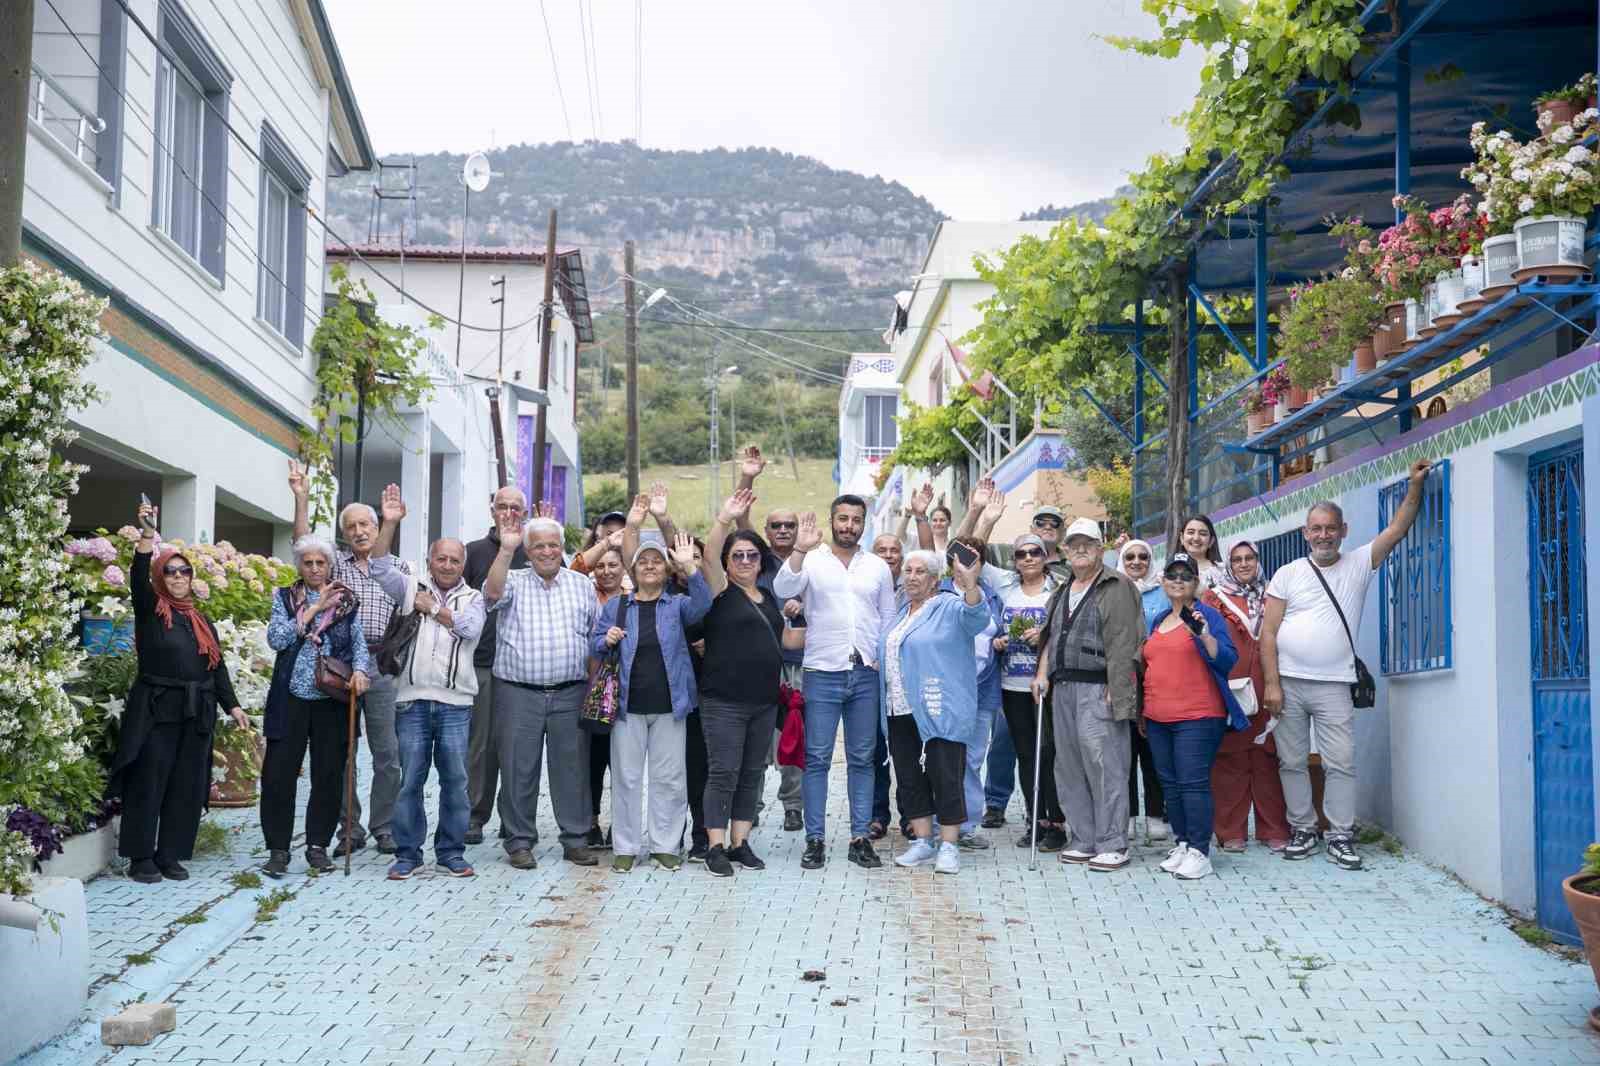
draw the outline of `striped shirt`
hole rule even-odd
[[[586,679],[590,637],[600,609],[591,579],[570,569],[562,568],[548,583],[531,568],[509,572],[502,596],[490,606],[498,615],[493,677],[510,682],[533,685],[549,685]]]
[[[383,589],[382,584],[369,574],[370,564],[366,569],[359,565],[353,552],[341,551],[332,572],[332,579],[345,585],[353,591],[358,600],[357,616],[369,646],[381,642],[397,605]],[[401,573],[409,577],[413,573],[410,564],[390,556],[392,565]]]

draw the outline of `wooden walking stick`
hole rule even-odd
[[[348,696],[347,761],[345,771],[345,788],[344,803],[345,815],[344,838],[345,843],[344,870],[345,877],[350,875],[353,849],[350,845],[352,829],[354,790],[354,773],[356,754],[356,726],[357,694],[352,683]]]

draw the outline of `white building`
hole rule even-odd
[[[130,523],[143,490],[161,506],[164,533],[190,540],[229,539],[244,550],[286,552],[292,510],[284,473],[315,394],[314,367],[307,345],[321,310],[323,236],[307,212],[323,211],[326,175],[372,166],[372,150],[320,0],[280,0],[242,5],[183,0],[130,0],[133,20],[116,0],[58,0],[37,6],[25,179],[24,254],[65,271],[111,302],[103,321],[108,335],[90,372],[104,398],[74,419],[82,437],[68,455],[91,466],[72,505],[74,530]]]
[[[870,499],[878,494],[876,483],[882,460],[892,452],[898,442],[898,425],[900,385],[896,375],[897,363],[893,353],[857,353],[851,357],[840,399],[840,444],[838,481],[841,493],[851,493]]]
[[[385,319],[414,326],[429,337],[436,392],[424,410],[404,413],[401,425],[369,436],[361,479],[363,496],[373,499],[376,485],[399,482],[412,514],[401,530],[401,545],[419,558],[428,538],[451,535],[470,540],[485,534],[489,524],[489,497],[499,482],[486,389],[499,379],[505,383],[500,403],[508,481],[532,497],[536,410],[527,397],[538,386],[540,305],[543,293],[544,252],[509,248],[466,248],[464,270],[462,249],[427,246],[328,246],[329,265],[341,265],[368,287]],[[581,252],[567,248],[557,252],[555,291],[557,296],[550,352],[545,470],[541,498],[553,502],[558,520],[583,525],[582,472],[576,424],[576,375],[579,345],[594,340]],[[355,478],[353,450],[346,446],[340,483],[353,495]],[[425,324],[432,311],[464,323],[430,331]],[[503,356],[500,305],[489,302],[502,291],[491,280],[505,277]],[[412,522],[423,499],[429,500],[425,521]]]

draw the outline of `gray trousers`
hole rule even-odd
[[[591,823],[588,778],[588,752],[577,719],[587,689],[581,683],[547,693],[497,680],[494,685],[494,739],[501,785],[498,802],[504,848],[508,853],[530,849],[537,841],[536,823],[542,764],[548,750],[550,798],[562,845],[581,846]]]
[[[610,733],[610,765],[613,850],[615,855],[630,856],[677,852],[689,814],[686,757],[687,725],[671,713],[626,715],[617,720]],[[641,809],[648,806],[648,823]]]
[[[1347,839],[1352,835],[1355,818],[1354,708],[1348,683],[1283,677],[1281,681],[1284,697],[1283,712],[1274,734],[1289,823],[1292,829],[1316,832],[1317,820],[1307,766],[1313,720],[1325,781],[1323,809],[1330,824],[1329,839]]]
[[[783,719],[780,704],[780,717],[769,746],[766,761],[767,768],[777,767],[779,782],[777,798],[785,811],[801,812],[803,808],[801,787],[804,771],[803,767],[777,765],[777,747]],[[803,686],[803,665],[785,663],[782,668],[782,680],[798,691]],[[764,770],[762,779],[761,796],[757,804],[758,813],[765,809],[764,795],[766,778]]]
[[[392,820],[402,778],[395,724],[397,679],[391,676],[375,675],[361,701],[363,710],[363,735],[371,755],[373,779],[371,784],[366,829],[362,827],[363,810],[359,795],[359,781],[351,794],[353,809],[349,811],[352,826],[351,834],[357,842],[364,842],[368,835],[392,834]],[[344,792],[341,788],[341,805],[338,832],[342,838],[345,823]]]
[[[487,823],[494,810],[499,772],[498,758],[494,744],[494,680],[490,667],[474,667],[479,689],[473,703],[469,729],[467,760],[467,781],[470,825],[480,828]]]
[[[1132,751],[1129,723],[1113,720],[1105,685],[1082,682],[1060,682],[1051,687],[1055,750],[1055,773],[1058,797],[1070,834],[1072,851],[1096,853],[1127,851],[1128,782]]]

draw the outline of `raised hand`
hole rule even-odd
[[[306,466],[291,457],[288,461],[288,484],[295,499],[302,499],[307,498],[309,491]]]
[[[795,550],[803,553],[808,552],[820,546],[822,539],[822,533],[818,527],[816,514],[812,511],[806,511],[799,516],[799,523],[795,545]]]
[[[498,511],[496,515],[496,524],[502,552],[512,555],[522,542],[522,519],[517,513],[506,511]]]
[[[644,519],[649,512],[651,500],[647,494],[639,493],[634,498],[626,517],[626,525],[636,527],[641,525]]]
[[[1429,459],[1419,459],[1410,467],[1409,478],[1412,485],[1422,485],[1433,465]]]
[[[158,508],[148,503],[141,503],[137,511],[137,524],[140,529],[150,536],[154,536],[158,528]]]
[[[730,523],[747,514],[756,498],[749,489],[739,489],[725,501],[719,513],[719,521]]]
[[[407,514],[407,508],[402,499],[398,484],[390,483],[382,490],[380,506],[380,514],[384,523],[392,523],[401,521]]]
[[[672,560],[680,572],[686,577],[695,572],[694,549],[693,538],[681,531],[676,534],[671,553]]]
[[[1003,491],[993,488],[991,482],[991,491],[989,499],[983,509],[982,518],[992,524],[997,523],[1003,515],[1006,508],[1005,495]]]
[[[752,445],[745,448],[740,467],[740,475],[752,481],[763,472],[766,462],[757,446]]]
[[[982,511],[990,501],[995,491],[995,485],[992,478],[985,477],[980,479],[970,494],[968,501],[969,509]]]
[[[665,483],[656,480],[650,487],[648,499],[648,507],[650,514],[656,518],[659,524],[661,519],[668,516],[668,489]]]
[[[963,563],[959,557],[951,556],[951,562],[953,573],[953,580],[956,586],[964,591],[970,591],[977,587],[983,563],[981,558],[969,566]]]
[[[915,516],[925,516],[933,500],[933,490],[930,483],[925,483],[922,487],[913,493],[909,500],[910,509]]]
[[[625,533],[624,529],[617,529],[606,535],[605,540],[608,548],[612,549],[621,550],[623,544]]]
[[[554,503],[547,500],[542,500],[536,505],[535,512],[535,517],[554,519],[556,518],[556,512]]]

